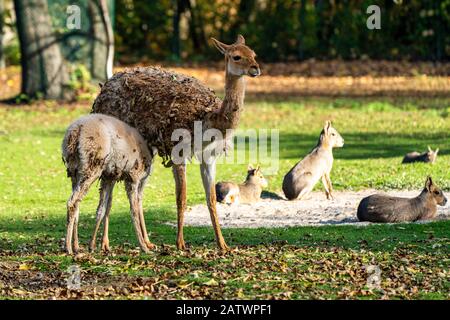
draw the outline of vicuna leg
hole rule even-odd
[[[129,199],[130,207],[131,218],[139,244],[141,248],[144,252],[149,252],[149,250],[143,236],[142,229],[140,221],[140,208],[138,190],[139,182],[125,181],[125,185],[128,198]]]
[[[79,249],[78,238],[78,228],[79,204],[89,189],[91,185],[99,176],[99,172],[91,175],[90,177],[77,179],[76,182],[73,182],[73,190],[71,195],[67,203],[67,220],[66,243],[66,250],[68,254],[73,254],[74,250],[76,253]],[[73,239],[73,245],[71,244]]]
[[[101,250],[104,252],[108,252],[110,251],[109,240],[109,218],[112,201],[112,190],[111,192],[111,196],[109,197],[105,215],[104,220],[104,226],[101,245]]]
[[[109,193],[104,220],[104,228],[102,237],[101,250],[106,252],[110,251],[109,242],[109,236],[108,232],[109,226],[109,218],[112,204],[113,192],[115,182],[112,182],[111,189]]]
[[[175,181],[176,189],[177,216],[178,229],[177,230],[177,238],[176,242],[177,248],[181,250],[185,250],[186,248],[184,240],[183,230],[184,220],[184,215],[186,208],[186,167],[185,163],[180,165],[173,165],[172,169]]]
[[[147,177],[141,180],[139,184],[138,192],[139,206],[139,220],[143,237],[148,249],[155,249],[155,245],[150,242],[147,231],[146,226],[143,209],[143,204],[142,206],[143,200],[143,193]]]
[[[222,235],[216,209],[216,200],[215,181],[216,165],[215,161],[208,163],[204,160],[201,163],[200,168],[202,179],[203,185],[205,190],[206,200],[215,234],[217,244],[221,250],[229,250]]]
[[[104,222],[104,228],[103,239],[108,239],[107,231],[108,225],[107,227],[109,211],[111,207],[112,197],[112,193],[114,186],[114,182],[109,180],[103,180],[102,178],[100,189],[100,197],[98,206],[96,214],[96,224],[92,236],[89,247],[90,251],[94,251],[96,247],[96,236],[99,228],[102,221]]]

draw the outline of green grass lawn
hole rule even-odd
[[[338,226],[271,229],[228,229],[223,232],[228,244],[236,248],[230,253],[223,255],[215,251],[212,228],[186,227],[185,239],[191,246],[190,252],[180,253],[174,249],[176,230],[165,223],[176,219],[174,188],[171,170],[163,167],[159,158],[145,191],[144,206],[150,237],[160,248],[154,254],[140,255],[135,251],[136,243],[128,211],[128,203],[122,184],[116,188],[111,216],[110,237],[113,253],[110,257],[97,254],[74,258],[61,254],[61,242],[65,228],[65,203],[70,193],[70,185],[61,159],[60,146],[65,129],[72,120],[89,111],[89,106],[73,108],[0,108],[0,264],[0,271],[8,270],[15,276],[8,280],[0,275],[0,297],[89,297],[214,298],[425,298],[449,299],[449,221],[420,224],[372,225],[368,227]],[[331,177],[336,190],[381,189],[421,189],[428,174],[446,191],[450,191],[450,124],[448,101],[441,108],[425,109],[409,101],[407,106],[378,100],[359,101],[343,100],[338,103],[324,99],[283,101],[249,101],[242,117],[241,128],[280,129],[280,168],[277,174],[269,175],[269,191],[280,192],[283,175],[315,145],[324,121],[330,119],[345,139],[345,148],[335,150],[335,162]],[[85,248],[93,227],[98,196],[96,183],[81,204],[80,239]],[[75,263],[85,270],[86,288],[81,292],[54,291],[53,284],[64,279],[66,267]],[[441,150],[436,165],[400,165],[403,155],[410,151],[424,151],[428,145]],[[205,201],[198,166],[193,164],[188,166],[188,205],[194,205]],[[219,165],[217,180],[243,181],[247,163]],[[380,265],[382,273],[381,291],[366,289],[367,272],[362,268],[368,264]],[[19,281],[43,271],[50,285],[35,288]],[[95,278],[103,291],[94,294],[88,284]]]

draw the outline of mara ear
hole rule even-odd
[[[238,44],[245,45],[245,39],[240,33],[237,37],[235,44]]]
[[[428,150],[429,152],[433,152],[430,146],[428,146]]]
[[[439,151],[439,148],[438,148],[433,152],[437,155]]]
[[[248,166],[248,169],[246,170],[250,171],[254,169],[252,165],[250,163]]]
[[[226,54],[226,53],[230,46],[223,43],[214,38],[211,38],[211,41],[212,39],[214,45],[222,54]]]
[[[327,133],[328,133],[328,131],[331,127],[331,121],[329,121],[327,120],[324,125],[324,132]]]
[[[431,176],[428,176],[426,181],[425,188],[429,191],[433,190],[432,189],[433,183]]]

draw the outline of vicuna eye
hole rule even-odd
[[[436,195],[439,195],[440,193],[440,191],[434,191],[435,196]]]
[[[238,61],[241,60],[241,56],[234,56],[233,59],[234,61]]]
[[[332,136],[335,136],[335,133],[332,133]]]

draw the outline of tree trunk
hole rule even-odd
[[[88,1],[88,8],[91,24],[91,34],[93,38],[91,42],[91,59],[90,72],[93,79],[100,81],[104,81],[112,76],[112,69],[113,63],[112,58],[114,47],[108,38],[108,32],[105,26],[105,21],[109,21],[109,14],[107,9],[106,12],[108,16],[107,20],[103,18],[102,7],[99,1]],[[110,31],[112,32],[112,27]],[[112,52],[112,55],[109,53]]]
[[[248,23],[250,16],[253,11],[256,4],[256,0],[241,0],[239,4],[237,17],[230,29],[230,34],[232,38],[235,38],[239,32],[240,28],[245,24]]]
[[[193,7],[192,8],[191,0],[184,0],[184,5],[189,12],[190,14],[189,26],[190,36],[192,40],[194,51],[197,50],[197,52],[201,52],[202,48],[202,43],[198,34],[197,29],[197,24],[196,13]]]
[[[305,0],[301,0],[301,5],[299,15],[299,24],[300,26],[298,36],[298,56],[299,60],[303,60],[305,58],[304,43],[304,38],[306,27],[305,29],[306,24],[305,23],[306,7],[307,1]]]
[[[5,8],[4,0],[0,0],[0,69],[1,69],[5,68],[5,64],[4,47],[4,33],[5,19],[6,15]]]
[[[172,49],[172,54],[175,60],[180,60],[181,55],[180,52],[180,17],[182,13],[183,7],[182,0],[172,0],[173,6],[174,6],[173,25]]]
[[[327,57],[329,53],[329,42],[328,25],[328,21],[326,21],[326,16],[327,10],[331,10],[328,3],[323,0],[316,0],[315,3],[316,24],[317,46],[318,55],[321,57]]]
[[[70,91],[68,87],[69,77],[61,51],[52,29],[51,21],[48,10],[47,0],[31,0],[27,1],[19,0],[14,0],[14,4],[17,22],[17,28],[20,44],[22,72],[22,92],[29,97],[35,97],[42,93],[46,99],[66,99],[70,97]]]
[[[110,18],[107,4],[107,0],[99,0],[100,15],[103,23],[106,36],[107,53],[106,64],[106,78],[109,79],[113,74],[114,50],[114,39],[111,19]]]

